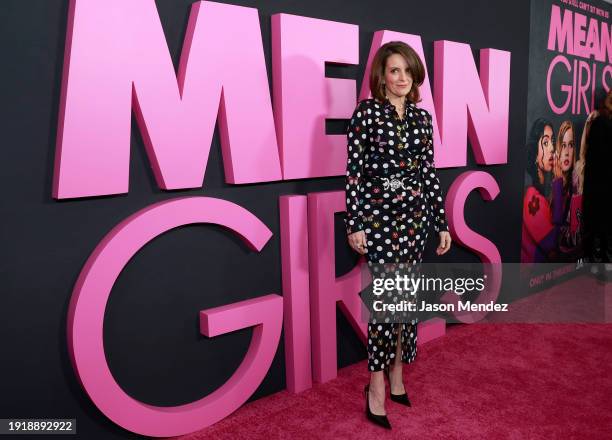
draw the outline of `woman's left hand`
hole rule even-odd
[[[450,249],[451,241],[451,237],[449,232],[447,231],[440,231],[439,233],[440,239],[440,243],[436,250],[437,255],[441,255],[445,253]]]

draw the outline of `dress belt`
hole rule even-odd
[[[417,187],[417,189],[420,185],[420,173],[416,172],[410,175],[394,177],[393,178],[380,176],[365,176],[367,180],[372,180],[382,182],[385,190],[391,189],[395,191],[400,188],[407,190],[409,189],[408,186]]]

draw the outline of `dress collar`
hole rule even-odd
[[[383,101],[383,106],[385,109],[396,110],[395,105],[392,104],[389,99],[385,96],[384,100]],[[410,108],[411,108],[415,105],[408,99],[408,95],[406,95],[404,103],[404,110],[405,114],[409,107]]]

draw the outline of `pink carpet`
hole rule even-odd
[[[386,408],[393,430],[387,431],[372,424],[365,418],[363,388],[368,379],[365,361],[341,369],[336,379],[296,395],[283,391],[247,404],[225,419],[206,429],[180,438],[185,440],[208,439],[328,439],[417,438],[440,439],[612,439],[612,324],[497,324],[456,325],[449,327],[446,336],[420,346],[416,362],[404,368],[405,382],[413,407],[406,408],[387,399]]]

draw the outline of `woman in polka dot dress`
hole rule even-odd
[[[346,226],[349,243],[355,251],[366,256],[370,270],[374,277],[384,267],[407,267],[421,262],[431,220],[441,242],[436,251],[438,255],[446,253],[450,247],[451,240],[445,217],[443,196],[434,165],[432,117],[429,113],[414,104],[420,101],[419,86],[423,83],[425,74],[422,62],[414,50],[403,42],[393,41],[382,45],[371,63],[370,86],[373,97],[359,102],[350,120],[347,137],[348,153],[346,180]],[[395,322],[378,322],[371,317],[368,327],[368,368],[371,373],[370,382],[365,388],[366,412],[369,419],[387,428],[391,427],[384,410],[385,390],[383,370],[388,374],[392,400],[410,405],[403,383],[402,364],[414,361],[417,348],[417,321]]]

